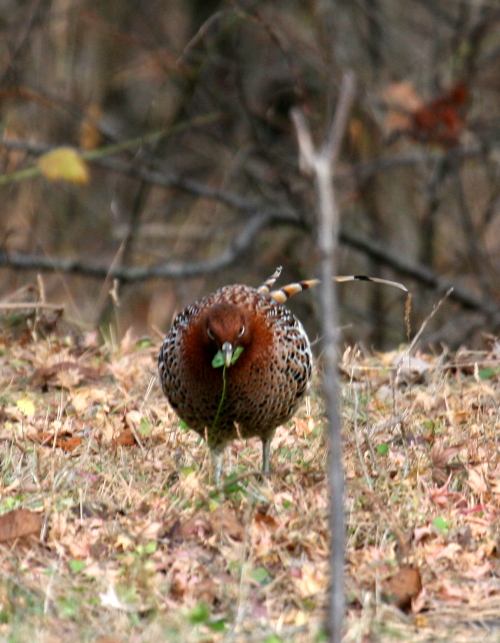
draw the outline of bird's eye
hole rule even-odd
[[[245,326],[242,326],[238,334],[238,338],[242,337],[245,331]]]
[[[211,340],[215,340],[215,336],[213,332],[210,328],[207,328],[207,334],[208,336]]]

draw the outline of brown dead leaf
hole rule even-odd
[[[458,444],[443,448],[442,443],[436,442],[433,447],[431,451],[431,455],[432,461],[433,466],[440,468],[444,468],[454,458],[455,458],[464,447],[466,442],[462,442]]]
[[[71,389],[85,380],[98,380],[100,376],[99,370],[85,366],[73,361],[63,361],[47,367],[36,369],[32,377],[31,382],[34,386],[45,389],[49,386]]]
[[[276,530],[278,524],[272,516],[268,515],[265,508],[256,511],[251,527],[251,541],[256,555],[264,560],[274,548],[274,541],[273,536]]]
[[[229,506],[222,506],[210,513],[209,518],[210,523],[215,534],[216,533],[221,532],[235,540],[242,541],[244,537],[244,528],[234,513]]]
[[[254,518],[256,522],[266,526],[269,529],[273,531],[278,527],[280,523],[271,515],[268,512],[269,507],[265,506],[261,506],[257,508]]]
[[[470,589],[464,584],[457,585],[452,583],[448,578],[442,577],[440,580],[440,585],[437,590],[436,594],[445,599],[449,603],[467,603],[470,598]]]
[[[212,578],[206,578],[198,583],[196,588],[197,592],[197,597],[198,601],[203,602],[209,605],[213,605],[216,601],[220,600],[219,592],[219,588]]]
[[[179,535],[183,538],[196,536],[204,540],[208,538],[213,532],[212,525],[204,512],[194,516],[191,518],[186,520],[179,525]]]
[[[488,471],[487,473],[488,465],[485,463],[472,467],[468,468],[468,479],[467,481],[473,492],[480,496],[489,495],[491,488],[488,479]]]
[[[0,542],[4,542],[13,540],[19,538],[34,535],[39,536],[43,521],[43,514],[33,512],[26,509],[16,509],[0,515]]]
[[[43,446],[56,447],[60,448],[66,452],[71,452],[82,444],[82,438],[73,435],[67,432],[63,432],[57,435],[51,432],[41,432],[28,436],[28,439]]]
[[[382,590],[384,598],[390,603],[395,605],[404,612],[410,611],[413,602],[421,592],[423,587],[420,573],[417,568],[407,566],[400,569],[391,577],[382,582]]]
[[[459,462],[454,465],[450,465],[450,462],[458,455],[465,445],[464,442],[452,446],[444,447],[442,442],[436,442],[433,446],[431,450],[432,477],[434,482],[441,485],[445,484],[448,478],[451,468],[465,468]]]
[[[465,83],[459,82],[429,103],[420,107],[413,115],[412,124],[412,133],[415,140],[451,145],[457,143],[466,124],[463,108],[469,97],[469,92]]]
[[[135,446],[137,443],[135,436],[130,428],[126,428],[126,429],[122,431],[119,435],[113,438],[113,443],[115,447],[122,446],[126,447]]]
[[[52,447],[54,446],[58,447],[64,451],[69,452],[73,451],[82,444],[82,439],[77,436],[73,436],[72,434],[65,431],[56,435],[48,431],[41,431],[41,432],[28,436],[28,439],[44,446]]]
[[[65,438],[57,438],[56,445],[63,450],[67,452],[70,452],[74,450],[82,444],[82,439],[77,436]]]

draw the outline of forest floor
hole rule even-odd
[[[160,338],[100,345],[94,332],[83,336],[60,331],[47,335],[36,327],[0,331],[0,641],[125,643],[174,642],[310,642],[326,640],[322,631],[328,581],[328,554],[325,425],[318,383],[294,420],[278,431],[273,442],[272,475],[259,478],[261,451],[259,441],[235,442],[227,451],[223,490],[211,483],[207,448],[194,432],[184,432],[164,399],[156,379],[156,359]],[[347,642],[499,641],[500,637],[500,452],[497,436],[500,398],[500,347],[492,341],[490,351],[409,356],[404,353],[365,355],[351,349],[341,359],[345,474]]]

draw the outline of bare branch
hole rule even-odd
[[[356,81],[354,72],[349,70],[344,73],[338,101],[333,121],[331,125],[323,151],[329,160],[332,168],[337,163],[339,155],[341,143],[344,136],[347,125],[348,116],[353,102],[356,89]]]
[[[457,302],[467,309],[480,311],[488,316],[495,329],[500,325],[500,308],[491,299],[481,299],[459,284],[442,277],[430,268],[421,264],[412,262],[388,249],[375,241],[361,236],[351,231],[341,231],[339,240],[392,268],[401,274],[412,278],[441,294],[446,293],[451,287],[453,290],[448,298]]]
[[[212,187],[203,182],[188,178],[170,169],[153,170],[139,165],[138,160],[128,161],[118,158],[109,158],[106,154],[114,154],[156,140],[172,132],[172,128],[168,130],[162,130],[140,138],[132,139],[121,144],[111,145],[106,148],[100,148],[102,155],[97,155],[98,149],[87,152],[79,150],[79,153],[84,160],[101,166],[112,171],[128,175],[160,186],[178,188],[195,195],[217,200],[248,214],[254,214],[261,208],[259,203],[255,200],[246,198],[234,193]],[[0,139],[0,145],[8,149],[17,149],[40,155],[56,148],[52,146],[28,143],[23,141]],[[39,171],[37,167],[29,167],[12,174],[0,176],[0,184],[32,177],[38,175]]]
[[[340,643],[342,636],[344,609],[344,585],[343,570],[345,558],[344,544],[343,475],[341,433],[341,424],[339,412],[337,367],[337,305],[333,281],[338,243],[339,215],[333,185],[333,165],[337,160],[355,90],[354,74],[347,72],[343,76],[335,114],[324,144],[318,151],[314,150],[310,129],[302,113],[295,109],[291,115],[296,128],[301,164],[314,177],[316,209],[318,229],[317,244],[320,256],[319,272],[320,282],[318,291],[323,351],[323,388],[326,401],[329,430],[329,488],[330,498],[329,525],[331,537],[330,564],[331,586],[327,622],[330,643]]]
[[[217,200],[246,213],[251,214],[261,208],[258,202],[231,192],[212,187],[203,182],[187,178],[180,173],[167,168],[153,170],[138,164],[137,158],[132,161],[125,161],[119,158],[109,158],[112,155],[154,142],[174,132],[172,127],[140,137],[86,152],[82,150],[77,150],[84,160],[101,166],[112,171],[127,174],[132,177],[145,180],[156,185],[178,188],[195,195]],[[401,167],[412,167],[428,163],[429,155],[424,153],[402,154],[335,168],[333,177],[344,182],[354,177],[358,180],[367,180],[378,173]],[[37,156],[53,150],[56,146],[28,143],[27,141],[8,139],[0,139],[0,146],[14,150],[22,150]],[[454,159],[464,159],[477,157],[489,153],[484,144],[469,144],[465,147],[453,148]],[[28,178],[38,174],[38,168],[30,167],[14,173],[22,178]],[[192,127],[204,124],[216,118],[217,114],[204,118],[194,119],[188,124]],[[0,176],[0,182],[11,182],[12,175]],[[186,128],[187,124],[181,124],[175,129],[176,133]],[[305,166],[301,165],[300,169],[307,173]],[[295,109],[290,113],[294,119]]]
[[[107,278],[120,279],[123,283],[165,278],[186,278],[215,273],[231,265],[240,258],[241,253],[248,252],[260,233],[268,227],[283,225],[293,226],[309,231],[305,223],[289,214],[278,214],[263,213],[250,220],[249,224],[243,229],[230,247],[216,259],[193,263],[168,262],[150,266],[131,267],[127,266],[117,266],[113,267],[98,265],[76,259],[67,259],[43,255],[29,255],[0,251],[0,266],[20,270],[74,274],[102,280]],[[375,241],[349,231],[340,231],[340,241],[374,258],[399,273],[415,280],[440,294],[454,288],[448,299],[458,303],[466,309],[480,312],[487,317],[493,330],[500,328],[500,308],[491,299],[482,299],[456,282],[442,277],[426,266],[412,262]]]
[[[154,184],[166,187],[173,187],[181,189],[198,196],[214,199],[247,213],[254,213],[260,209],[258,201],[239,196],[235,193],[222,190],[210,186],[203,182],[188,178],[175,171],[163,169],[161,170],[151,170],[123,160],[115,158],[103,158],[95,160],[95,162],[105,168],[147,181]]]
[[[298,137],[299,159],[299,169],[305,174],[311,175],[313,171],[315,151],[310,130],[307,122],[302,112],[299,108],[293,108],[290,112],[291,117],[296,129],[297,139]]]
[[[216,272],[232,264],[238,257],[237,253],[248,251],[262,229],[275,225],[290,225],[309,230],[306,223],[292,210],[265,208],[255,200],[244,197],[229,191],[218,189],[170,170],[152,170],[121,159],[94,156],[91,161],[113,171],[123,173],[159,185],[178,188],[195,195],[219,201],[244,213],[252,219],[249,225],[244,228],[231,247],[221,256],[216,259],[192,264],[170,263],[138,267],[118,266],[110,271],[109,266],[101,266],[76,259],[20,254],[0,251],[0,265],[21,270],[56,271],[101,279],[108,277],[120,279],[125,282],[140,281],[156,278],[186,278]],[[427,266],[413,262],[371,239],[366,238],[351,231],[340,230],[340,241],[358,250],[400,273],[442,293],[453,287],[450,299],[459,303],[467,309],[480,311],[488,317],[494,329],[500,328],[500,308],[491,300],[481,299],[468,290],[450,280],[441,277]],[[367,178],[378,172],[396,167],[426,163],[426,155],[414,154],[386,158],[371,162],[361,163],[351,168],[333,168],[334,176],[346,180],[352,172]],[[38,155],[51,150],[53,146],[29,143],[17,140],[0,139],[0,145],[10,149],[20,149]],[[115,146],[108,146],[107,151],[115,153],[140,142],[151,142],[168,134],[167,129]],[[454,154],[463,159],[486,153],[483,145],[454,149]],[[299,111],[299,123],[297,131],[307,138],[306,148],[312,141],[307,123]],[[304,159],[311,159],[310,150],[305,153]],[[190,124],[204,124],[196,120]],[[297,127],[296,116],[292,116]]]
[[[53,310],[57,312],[64,312],[64,305],[54,304],[42,302],[30,302],[8,303],[0,303],[0,311],[23,310],[29,310],[33,309],[38,310]]]
[[[192,277],[214,273],[241,259],[242,254],[249,250],[257,237],[263,229],[278,225],[291,225],[297,227],[304,228],[304,223],[297,218],[289,215],[270,214],[265,213],[252,217],[230,246],[220,255],[215,259],[195,263],[175,262],[162,263],[152,266],[142,266],[134,267],[117,265],[112,267],[96,265],[75,259],[66,259],[53,257],[30,255],[0,251],[0,266],[9,267],[24,270],[35,270],[45,272],[62,272],[66,274],[77,274],[99,279],[119,279],[123,282],[142,281],[158,278],[181,278]]]

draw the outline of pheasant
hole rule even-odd
[[[186,425],[205,438],[211,452],[216,482],[220,480],[223,452],[228,442],[238,438],[258,437],[262,440],[263,471],[268,474],[270,467],[270,445],[276,429],[292,417],[305,395],[311,378],[313,358],[308,338],[300,321],[283,305],[291,295],[318,284],[317,280],[302,281],[270,291],[282,271],[280,267],[258,289],[239,284],[226,286],[186,307],[175,319],[161,346],[158,360],[159,374],[163,391],[171,406]],[[337,282],[359,279],[392,283],[372,277],[336,277]]]

